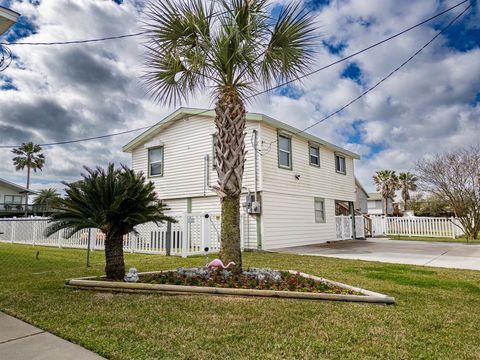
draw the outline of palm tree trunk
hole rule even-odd
[[[105,254],[106,260],[105,271],[107,279],[119,280],[123,280],[125,274],[125,270],[123,250],[123,235],[121,234],[113,236],[109,235],[106,235],[105,244]]]
[[[245,159],[245,128],[246,116],[243,102],[234,89],[225,89],[219,96],[215,108],[216,116],[215,123],[217,132],[216,153],[217,164],[218,184],[215,188],[221,199],[222,209],[221,242],[220,257],[225,264],[232,261],[236,264],[232,270],[241,272],[242,266],[240,235],[240,199]]]
[[[30,175],[31,171],[30,164],[27,164],[27,179],[26,188],[28,191],[30,184]],[[25,195],[25,216],[29,215],[28,214],[28,192],[26,192]]]

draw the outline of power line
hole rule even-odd
[[[9,46],[19,45],[40,46],[62,45],[79,44],[97,42],[120,39],[139,36],[147,33],[147,31],[143,31],[141,32],[107,37],[90,39],[76,40],[66,41],[44,42],[13,42],[9,43],[3,42],[0,45]]]
[[[454,18],[443,28],[431,39],[406,60],[396,68],[368,89],[342,107],[326,116],[320,120],[305,128],[294,133],[294,135],[297,135],[307,131],[308,130],[332,117],[339,113],[366,95],[377,87],[397,72],[406,65],[434,41],[461,17],[475,4],[477,0],[474,0],[460,13]],[[269,146],[277,140],[268,143]],[[257,151],[261,154],[261,150],[255,149]]]
[[[329,64],[319,68],[313,71],[305,73],[302,76],[296,77],[290,80],[267,89],[266,89],[259,93],[247,97],[247,99],[266,93],[297,81],[307,77],[345,61],[360,54],[378,46],[393,39],[402,35],[410,31],[431,21],[436,18],[441,16],[446,13],[451,11],[461,5],[471,0],[465,0],[419,23],[401,31],[376,43],[373,44],[359,51],[355,52],[340,59]]]
[[[250,95],[247,99],[255,97],[288,84],[319,72],[349,59],[404,34],[446,13],[469,1],[465,0],[421,22],[356,52],[349,55],[313,71],[296,78],[257,93]],[[305,131],[335,115],[358,100],[372,90],[405,65],[449,27],[477,1],[475,0],[458,16],[435,36],[432,40],[423,47],[403,64],[401,65],[386,77],[346,105],[318,122],[298,132],[297,134]],[[45,43],[13,43],[5,45],[56,45],[73,44],[118,39],[128,37],[138,36],[147,33],[147,31],[137,33],[96,39]],[[137,131],[148,129],[155,125],[145,127],[109,134],[81,139],[71,140],[41,144],[41,146],[46,146],[61,145],[117,136]],[[14,148],[20,145],[0,145],[0,148]],[[198,115],[211,111],[210,108],[194,115]],[[193,115],[189,115],[183,118],[189,118]]]

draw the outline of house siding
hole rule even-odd
[[[335,171],[335,152],[328,148],[320,146],[320,167],[311,166],[309,163],[309,141],[298,136],[292,136],[292,170],[282,168],[278,168],[277,129],[264,124],[261,124],[261,136],[264,144],[272,144],[267,146],[263,145],[261,160],[262,164],[262,189],[266,191],[270,191],[307,196],[314,194],[318,197],[331,198],[346,201],[355,201],[355,188],[354,167],[353,158],[346,156],[346,175],[340,174]],[[300,180],[295,179],[295,175],[300,175]]]
[[[22,197],[20,205],[24,205],[25,203],[25,195],[21,193],[18,189],[5,184],[0,184],[0,211],[6,210],[5,209],[5,204],[4,206],[5,200],[5,195],[11,195],[20,196]]]

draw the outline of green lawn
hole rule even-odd
[[[403,236],[387,235],[382,237],[383,238],[387,237],[390,240],[397,240],[418,241],[439,242],[443,242],[464,243],[471,243],[480,244],[480,240],[474,241],[467,241],[465,237],[460,237],[453,239],[454,238],[442,237],[421,237],[411,236],[413,237]]]
[[[480,322],[480,272],[431,268],[291,255],[249,253],[245,254],[245,265],[299,270],[394,296],[398,304],[393,306],[285,299],[120,294],[102,293],[68,289],[62,285],[65,278],[103,273],[103,253],[95,252],[92,257],[93,268],[85,270],[85,251],[0,244],[0,309],[112,359],[404,359],[480,359],[480,334],[477,327]],[[126,255],[127,266],[136,265],[140,271],[202,265],[206,259],[199,257],[186,259],[148,255]],[[36,251],[40,251],[39,260],[35,259]]]

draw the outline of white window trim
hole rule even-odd
[[[293,153],[292,149],[293,147],[292,140],[292,136],[289,135],[281,132],[280,131],[277,135],[277,146],[278,150],[277,154],[278,160],[278,167],[284,169],[292,170],[293,168],[293,163],[292,165],[293,159]],[[287,153],[289,157],[289,166],[280,164],[280,152]],[[289,151],[284,150],[280,148],[280,137],[282,137],[288,139],[289,143]]]
[[[314,143],[309,143],[308,146],[308,157],[309,165],[316,167],[320,167],[320,146]],[[310,152],[311,148],[316,148],[317,152],[318,150],[318,155],[316,156],[311,154]],[[311,156],[317,157],[318,160],[318,164],[312,163],[311,160]]]
[[[346,175],[347,171],[346,170],[346,157],[343,155],[339,154],[335,154],[335,169],[337,173],[344,175]],[[337,168],[337,157],[341,159],[343,159],[344,170],[342,171]],[[339,164],[340,166],[340,161]]]
[[[156,146],[158,147],[153,147],[148,149],[148,176],[149,178],[162,177],[164,174],[164,147],[162,146]],[[152,150],[156,150],[157,149],[161,149],[161,160],[159,161],[151,162],[150,159],[150,153]],[[161,164],[161,170],[160,174],[156,174],[152,175],[151,172],[151,166],[152,164],[156,164],[159,163]]]
[[[326,218],[325,199],[323,198],[315,197],[314,200],[314,219],[315,223],[326,223]],[[317,210],[316,207],[317,202],[322,204],[322,208],[321,210]],[[321,215],[322,219],[321,220],[317,220],[317,212],[320,212],[322,216]]]

